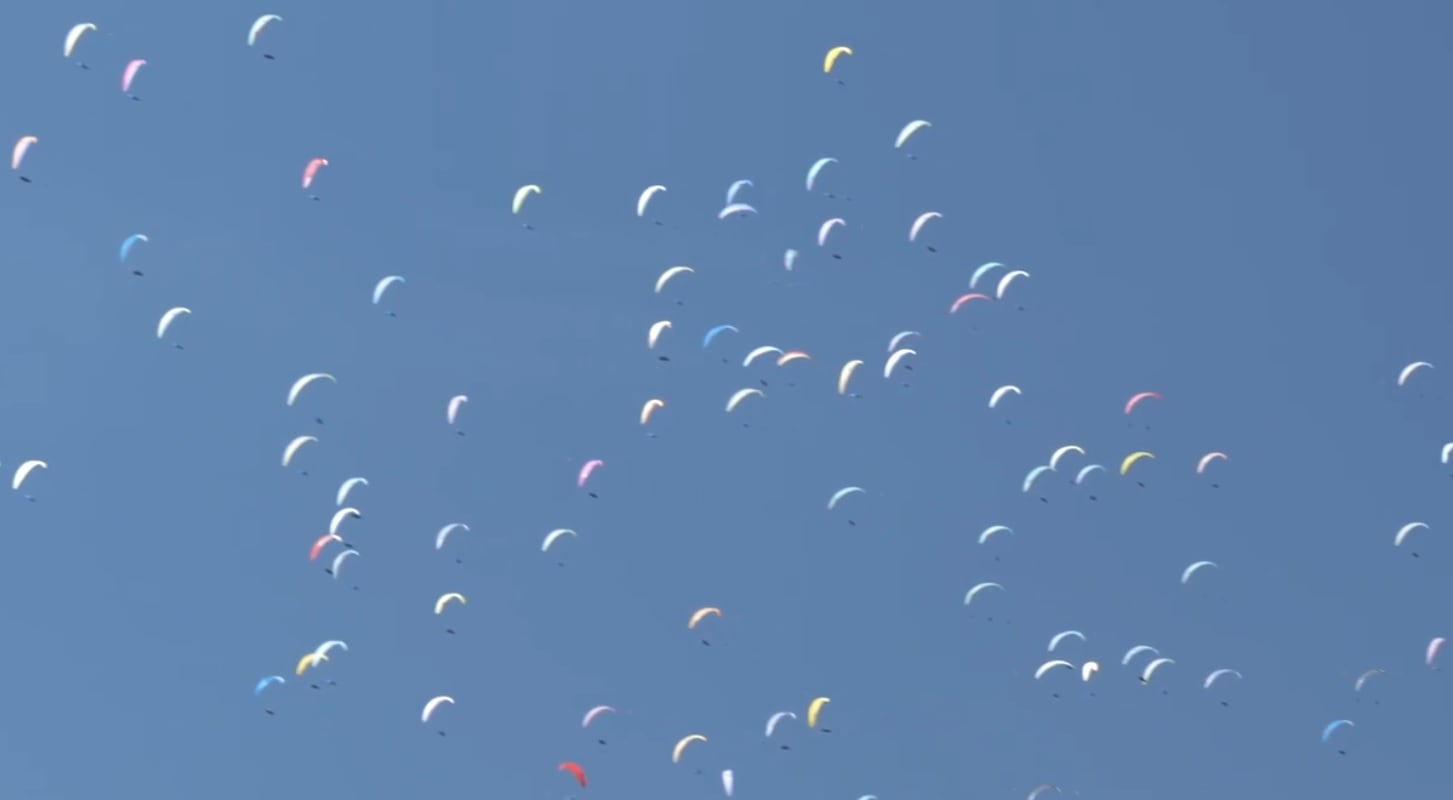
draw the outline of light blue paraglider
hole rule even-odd
[[[121,263],[126,263],[130,253],[137,243],[149,242],[148,236],[138,233],[126,237],[119,247],[119,259]]]
[[[707,331],[703,338],[702,345],[703,349],[707,349],[716,336],[725,331],[730,331],[737,334],[739,331],[735,326],[728,324],[722,324],[714,327]]]

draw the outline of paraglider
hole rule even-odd
[[[859,359],[852,359],[844,364],[839,373],[837,384],[837,393],[841,396],[847,394],[847,389],[852,376],[856,369],[864,364],[863,360]]]
[[[1207,567],[1214,568],[1220,568],[1215,562],[1202,560],[1194,562],[1185,568],[1181,575],[1180,581],[1182,585],[1186,585],[1197,572]]]
[[[577,782],[580,787],[587,787],[586,775],[582,767],[574,762],[567,761],[558,765],[557,771],[569,773]]]
[[[327,654],[313,651],[307,653],[300,658],[295,667],[295,676],[302,676],[307,669],[313,668],[329,660]]]
[[[148,63],[145,59],[137,58],[129,61],[123,71],[121,82],[121,90],[128,98],[134,101],[140,101],[139,97],[132,93],[131,88],[139,70]]]
[[[838,59],[842,56],[846,55],[850,56],[854,54],[851,48],[843,45],[835,46],[828,50],[824,57],[822,68],[824,75],[831,74],[835,66]]]
[[[640,195],[637,201],[636,212],[638,218],[644,217],[648,205],[655,193],[668,191],[664,185],[653,185],[646,188]],[[655,224],[660,225],[659,220]],[[729,198],[728,203],[731,203]]]
[[[582,719],[581,724],[582,729],[588,728],[594,719],[603,713],[608,712],[614,713],[617,709],[608,705],[599,705],[588,710]]]
[[[315,157],[308,161],[304,168],[301,179],[301,188],[306,191],[310,189],[316,178],[320,170],[324,167],[329,165],[328,159],[321,157]],[[309,196],[315,201],[320,198],[315,194]]]
[[[1353,721],[1345,719],[1339,719],[1328,723],[1323,729],[1321,735],[1321,741],[1325,744],[1330,743],[1333,736],[1338,730],[1344,727],[1352,728],[1356,726]],[[1346,750],[1338,749],[1339,754],[1346,755]]]
[[[744,359],[742,365],[744,367],[750,367],[753,362],[758,358],[770,353],[780,355],[784,354],[783,350],[774,346],[760,346],[750,351]]]
[[[639,421],[642,426],[646,425],[655,411],[665,406],[665,402],[658,398],[653,398],[648,400],[644,403],[639,416]]]
[[[1029,272],[1022,270],[1014,270],[1002,276],[996,288],[995,295],[995,300],[1003,300],[1008,288],[1013,281],[1021,277],[1031,277]]]
[[[988,407],[992,409],[996,408],[999,403],[1007,394],[1022,395],[1022,391],[1019,387],[1012,385],[1004,385],[995,390],[992,394],[988,403]]]
[[[899,348],[902,342],[909,337],[921,337],[922,335],[919,331],[913,330],[904,330],[895,334],[890,340],[885,351],[891,353]]]
[[[690,274],[696,272],[691,266],[673,266],[663,271],[658,278],[654,287],[654,292],[659,295],[672,277],[682,274]]]
[[[842,499],[846,496],[857,493],[864,493],[865,490],[860,487],[854,486],[848,486],[836,491],[828,500],[827,507],[829,511],[833,510]]]
[[[467,605],[467,599],[463,594],[456,592],[451,592],[440,595],[433,606],[435,615],[442,615],[449,602],[454,601],[461,605]]]
[[[541,553],[548,552],[557,540],[564,536],[578,537],[577,533],[570,529],[561,528],[550,531],[544,538],[541,545]]]
[[[662,320],[652,324],[648,330],[647,343],[649,349],[654,349],[664,331],[671,329],[672,323],[668,320]]]
[[[317,437],[309,435],[300,435],[291,440],[285,447],[281,459],[281,463],[284,468],[288,467],[298,452],[304,445],[317,442]]]
[[[970,291],[976,289],[979,280],[984,277],[987,273],[997,268],[1002,268],[1006,265],[998,262],[987,262],[978,267],[971,275],[968,287]]]
[[[830,157],[822,157],[812,164],[807,173],[805,182],[807,192],[813,191],[816,180],[822,169],[830,164],[837,163],[837,159]]]
[[[1385,673],[1386,670],[1382,668],[1372,668],[1361,673],[1355,680],[1354,687],[1354,692],[1360,692],[1368,680],[1373,676]]]
[[[344,551],[335,557],[328,571],[336,581],[341,573],[341,568],[345,560],[350,556],[358,556],[359,552],[351,548]]]
[[[64,40],[63,47],[63,58],[70,59],[81,37],[88,31],[92,32],[97,31],[97,26],[93,23],[86,22],[77,24],[70,28]],[[76,61],[77,66],[84,70],[90,69],[83,61]]]
[[[172,324],[178,317],[192,314],[191,310],[185,307],[179,306],[166,311],[160,318],[156,330],[156,338],[159,340],[164,340],[167,332]],[[181,344],[174,344],[175,349],[182,349]]]
[[[695,611],[688,619],[688,630],[694,630],[700,622],[708,616],[722,617],[722,613],[721,609],[716,607],[704,607]]]
[[[1400,372],[1397,378],[1397,385],[1400,387],[1404,386],[1413,374],[1422,368],[1433,369],[1434,365],[1429,362],[1423,361],[1415,361],[1404,367]]]
[[[37,469],[48,469],[48,465],[45,461],[37,459],[32,459],[24,462],[17,468],[13,476],[11,484],[13,491],[19,491],[22,486],[33,471]],[[31,501],[35,500],[32,496],[27,494],[26,499]]]
[[[1051,470],[1057,470],[1058,463],[1064,456],[1071,452],[1084,456],[1086,451],[1078,445],[1071,444],[1058,447],[1052,454],[1049,460],[1048,465]]]
[[[982,582],[972,587],[964,596],[963,605],[969,606],[976,596],[983,591],[992,588],[1003,590],[1005,589],[1001,584],[994,582]]]
[[[451,705],[455,705],[455,701],[452,697],[440,695],[430,700],[425,704],[421,713],[421,723],[428,723],[437,708],[442,704],[447,703]]]
[[[146,234],[133,234],[125,238],[119,247],[118,256],[121,263],[125,264],[129,257],[133,248],[139,243],[145,243],[150,241]],[[132,274],[139,277],[144,275],[140,270],[133,270]]]
[[[931,127],[931,123],[925,120],[912,120],[904,126],[896,136],[894,144],[894,149],[901,149],[916,132],[925,128]]]
[[[819,247],[824,247],[829,234],[836,227],[845,227],[846,223],[844,219],[840,218],[831,218],[822,223],[819,229],[816,240]]]
[[[342,538],[336,534],[330,532],[322,535],[316,539],[310,548],[308,557],[309,561],[316,561],[319,556],[329,543],[336,541],[343,542]]]
[[[1155,672],[1163,666],[1176,664],[1174,659],[1162,657],[1158,657],[1147,664],[1140,677],[1141,684],[1148,684]]]
[[[811,701],[807,707],[806,718],[806,724],[808,728],[817,728],[820,714],[824,707],[832,700],[825,696],[819,696]]]
[[[31,135],[19,137],[13,148],[11,163],[13,171],[19,171],[25,157],[32,146],[38,143],[38,137]],[[20,174],[20,180],[26,183],[30,183],[32,179]]]
[[[260,35],[264,29],[272,22],[282,22],[282,17],[275,14],[263,14],[256,19],[250,27],[247,37],[247,43],[249,47],[255,46]],[[267,60],[274,60],[274,56],[267,52],[263,52],[263,58]]]
[[[1416,530],[1430,530],[1429,526],[1423,522],[1411,522],[1402,526],[1396,533],[1394,539],[1394,546],[1401,546],[1410,533]]]
[[[734,215],[748,214],[757,214],[756,209],[752,206],[744,203],[733,203],[727,205],[718,212],[718,220],[724,220]]]
[[[1034,674],[1034,679],[1039,680],[1051,671],[1057,669],[1064,669],[1073,670],[1074,666],[1071,662],[1061,659],[1052,659],[1045,662],[1038,667]]]
[[[402,276],[396,275],[390,275],[381,279],[376,283],[372,292],[372,304],[379,305],[389,287],[396,283],[401,284],[406,282]],[[386,312],[391,316],[396,316],[395,312],[391,311]]]
[[[749,187],[753,187],[753,182],[748,179],[740,179],[732,183],[729,187],[725,196],[725,206],[731,206],[736,203],[736,198],[741,189]]]
[[[942,218],[942,213],[935,211],[928,211],[918,216],[911,225],[908,238],[910,242],[915,242],[924,225],[930,220]]]
[[[598,459],[593,459],[586,462],[580,469],[577,476],[577,488],[583,488],[588,480],[595,470],[605,465],[605,461]]]
[[[1128,649],[1121,660],[1121,666],[1127,666],[1138,655],[1142,653],[1149,653],[1155,656],[1159,656],[1159,650],[1152,646],[1143,644],[1141,645],[1136,645]]]
[[[329,534],[337,535],[342,522],[346,519],[362,519],[362,514],[358,509],[350,507],[343,507],[336,510],[331,519],[328,530]]]
[[[979,536],[977,542],[981,545],[986,544],[990,538],[999,533],[1007,533],[1012,535],[1014,532],[1010,527],[1002,525],[991,525],[983,530]]]
[[[1124,405],[1123,412],[1126,415],[1131,414],[1138,405],[1145,400],[1150,399],[1159,400],[1163,399],[1162,395],[1157,392],[1146,391],[1137,393],[1131,396]]]
[[[1221,678],[1227,676],[1235,676],[1238,680],[1243,679],[1242,673],[1234,669],[1225,668],[1221,668],[1210,672],[1204,680],[1202,685],[1204,690],[1210,690],[1215,683]],[[1221,706],[1229,706],[1229,702],[1222,700]]]
[[[1066,638],[1073,637],[1077,638],[1083,643],[1088,640],[1083,633],[1077,630],[1067,630],[1054,635],[1050,640],[1048,646],[1047,651],[1052,653]]]
[[[470,532],[470,527],[466,524],[458,522],[443,525],[437,532],[435,538],[435,550],[442,550],[446,542],[452,533],[457,530],[461,530],[466,532]]]
[[[699,734],[690,734],[680,739],[673,747],[671,759],[673,763],[679,763],[687,747],[694,742],[707,742],[708,740],[706,736]]]
[[[529,184],[519,187],[515,193],[512,200],[511,207],[512,214],[519,215],[527,198],[532,194],[537,195],[543,194],[540,186],[532,184]],[[527,223],[523,227],[528,230],[533,230],[533,226]]]
[[[735,326],[728,324],[722,324],[713,327],[707,331],[702,340],[702,349],[708,349],[715,338],[723,332],[739,333],[739,331]]]
[[[1054,468],[1050,465],[1046,464],[1037,466],[1030,470],[1024,479],[1021,487],[1022,493],[1027,493],[1032,489],[1034,484],[1039,477]]]
[[[765,397],[765,393],[758,389],[749,387],[741,389],[734,393],[728,400],[725,409],[728,413],[732,412],[746,397],[752,396]]]
[[[1121,476],[1125,476],[1133,465],[1139,461],[1146,458],[1155,459],[1155,455],[1147,451],[1136,451],[1126,456],[1120,467],[1119,472]]]
[[[1081,469],[1077,474],[1074,483],[1081,486],[1089,474],[1095,471],[1105,471],[1104,466],[1097,464],[1089,464]]]
[[[890,379],[895,368],[905,357],[917,355],[917,351],[909,348],[901,348],[891,354],[884,364],[883,375],[884,379]]]
[[[452,397],[448,402],[446,409],[446,420],[448,425],[453,426],[455,425],[459,412],[463,405],[469,402],[469,396],[461,394]],[[457,435],[464,435],[463,430],[457,430]]]
[[[771,715],[767,721],[764,734],[765,738],[771,738],[775,730],[780,722],[785,719],[797,719],[797,715],[793,712],[789,711],[780,711]]]
[[[974,300],[983,300],[987,301],[992,299],[986,294],[974,292],[970,292],[961,295],[952,303],[949,312],[951,314],[955,314],[967,303]]]
[[[325,380],[337,384],[337,379],[330,373],[316,372],[303,375],[292,384],[287,394],[286,403],[289,407],[293,407],[304,389],[316,381]]]
[[[1223,460],[1228,460],[1228,456],[1224,453],[1216,451],[1207,453],[1200,458],[1197,463],[1196,470],[1196,474],[1204,474],[1209,464],[1218,459]]]

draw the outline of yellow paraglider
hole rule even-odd
[[[330,660],[326,654],[315,652],[309,652],[300,658],[295,668],[295,675],[300,676],[310,667],[314,667],[321,663]]]
[[[832,48],[826,53],[823,63],[823,74],[830,74],[832,71],[838,58],[843,55],[854,55],[853,50],[849,47],[840,45]]]
[[[813,699],[808,707],[806,715],[806,722],[809,728],[816,728],[819,716],[823,706],[831,702],[830,698],[824,696]]]
[[[1137,451],[1125,457],[1121,464],[1119,472],[1121,476],[1126,475],[1132,466],[1138,461],[1144,458],[1154,459],[1155,455],[1147,451]]]

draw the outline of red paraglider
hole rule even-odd
[[[567,772],[573,776],[581,787],[587,787],[587,781],[585,772],[581,766],[574,762],[567,761],[560,764],[557,768],[558,771]]]

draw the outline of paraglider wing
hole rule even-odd
[[[853,51],[850,47],[839,45],[828,50],[824,58],[823,65],[823,74],[830,74],[839,58],[844,55],[853,55]]]
[[[63,46],[63,57],[70,58],[76,46],[83,34],[89,31],[93,32],[97,30],[97,26],[93,23],[86,22],[77,24],[70,28],[65,38]]]
[[[817,728],[820,714],[824,707],[831,702],[830,698],[825,696],[821,696],[812,700],[808,706],[806,716],[806,723],[808,728]]]
[[[265,27],[272,22],[281,22],[283,18],[275,14],[263,14],[256,19],[252,24],[247,35],[247,42],[248,46],[255,46],[258,37]]]
[[[648,205],[652,197],[658,192],[664,192],[668,189],[663,185],[653,185],[646,188],[640,195],[637,202],[637,217],[644,217]]]
[[[585,773],[582,767],[574,762],[564,762],[558,765],[557,770],[562,772],[566,772],[575,778],[579,786],[583,788],[587,786],[587,782]]]
[[[421,722],[427,723],[440,704],[447,703],[451,705],[456,704],[453,698],[448,696],[437,696],[426,703],[421,713]]]

